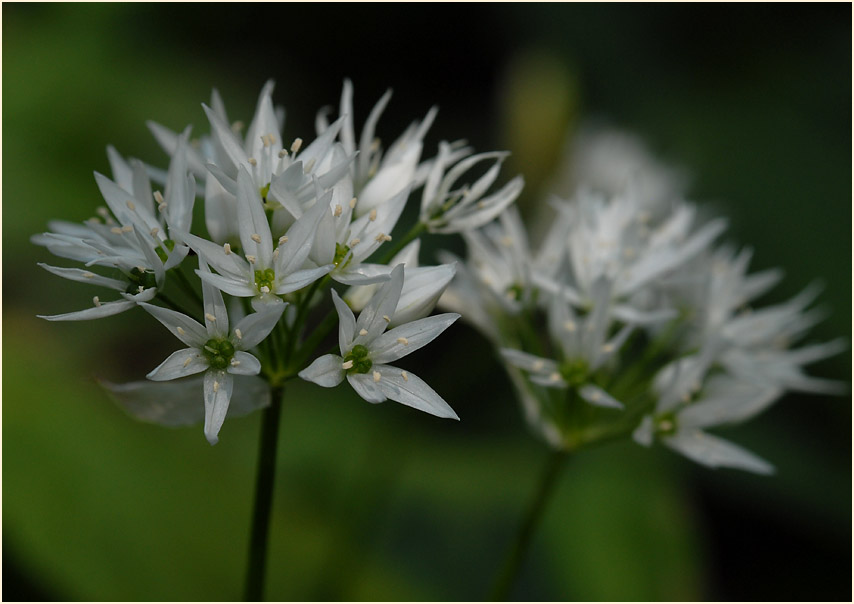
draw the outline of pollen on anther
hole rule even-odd
[[[250,236],[251,239],[257,243],[261,244],[261,238],[259,234],[255,233]]]
[[[96,209],[96,213],[105,218],[109,218],[109,212],[107,208],[103,206],[101,206]]]
[[[139,293],[143,293],[144,289],[145,288],[141,285],[137,287],[138,294]]]
[[[371,221],[375,221],[377,217],[377,211],[376,209],[372,209],[369,214],[369,220]]]
[[[130,225],[126,225],[121,228],[121,232],[128,233],[133,231],[133,227]]]
[[[242,339],[242,333],[240,329],[235,329],[234,332],[237,339]]]
[[[557,382],[561,381],[561,377],[559,373],[555,372],[549,376],[549,380],[552,382]]]
[[[160,203],[158,206],[158,211],[160,211],[162,213],[166,210],[167,206],[168,205],[164,202],[165,203]]]
[[[127,206],[129,210],[134,211],[135,209],[135,205],[133,202],[133,201],[128,200],[127,202]]]
[[[239,361],[236,359],[232,359],[230,363],[232,365],[230,366],[236,367],[240,365],[240,361]]]
[[[157,227],[155,227],[151,229],[150,234],[152,237],[157,236],[157,233],[158,235],[160,229]]]
[[[278,247],[273,251],[272,255],[273,259],[276,259],[278,256],[280,252],[280,250]]]
[[[246,257],[247,261],[251,263],[252,264],[256,263],[257,259],[256,256],[252,255],[247,255]]]
[[[164,203],[164,199],[162,193],[159,191],[155,191],[153,194],[154,199],[158,204],[159,205]]]
[[[285,235],[279,238],[278,243],[280,246],[288,241],[288,237]]]
[[[254,158],[249,158],[248,161],[248,163],[254,167],[255,166],[257,166],[257,160]]]
[[[184,362],[182,366],[186,368],[192,361],[192,357],[187,357]]]
[[[408,373],[405,371],[401,371],[401,377],[402,377],[404,381],[408,381]]]
[[[349,205],[351,209],[355,208],[355,207],[357,203],[357,199],[358,198],[354,197],[349,201]]]
[[[301,146],[303,142],[301,138],[296,138],[293,142],[290,148],[290,149],[292,153],[297,153],[301,147]]]
[[[102,305],[98,296],[94,296],[93,298],[93,302],[96,307],[100,307]]]
[[[265,294],[270,293],[270,289],[269,287],[265,285],[260,287],[260,291]]]
[[[90,272],[84,272],[82,276],[85,278],[90,279],[94,278],[95,276],[95,274]]]
[[[218,381],[214,381],[213,386],[213,391],[216,392],[219,390],[219,383]]]
[[[364,329],[360,329],[359,334],[361,336],[365,336],[369,333],[368,332],[367,330],[363,328]]]
[[[354,365],[354,361],[351,359],[352,360],[348,360],[343,363],[342,364],[342,369],[347,370],[351,369]]]
[[[114,234],[120,234],[122,233],[122,229],[119,227],[114,227],[110,229],[110,232]]]
[[[392,240],[392,237],[383,233],[379,233],[375,238],[375,242],[376,241],[380,243],[390,241]]]
[[[343,212],[343,208],[340,204],[336,204],[336,205],[333,212],[333,216],[335,217],[339,217],[341,216]]]
[[[287,150],[283,149],[278,152],[278,156],[279,158],[283,158],[287,156]]]
[[[186,334],[185,330],[181,327],[179,325],[176,330],[179,335],[184,335]]]
[[[403,337],[400,337],[396,339],[398,343],[405,346],[408,345],[409,342],[407,338]]]
[[[382,318],[388,323],[392,322],[391,321],[391,318],[387,315],[383,315]]]
[[[381,375],[378,371],[374,371],[372,375],[373,379],[373,380],[375,383],[380,381],[381,377]]]
[[[205,318],[210,321],[213,322],[217,321],[216,320],[216,317],[212,314],[208,313],[205,313]]]
[[[358,238],[354,238],[354,239],[350,241],[349,246],[351,248],[355,247],[356,245],[360,243],[361,240]]]
[[[532,365],[532,369],[535,371],[540,371],[544,368],[545,364],[546,363],[542,360],[537,359],[539,360],[534,361]]]
[[[223,245],[223,249],[225,254],[228,255],[232,253],[232,251],[231,247],[229,243],[224,243]]]

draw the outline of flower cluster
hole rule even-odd
[[[113,178],[94,174],[105,204],[85,223],[50,222],[50,231],[31,239],[61,258],[82,263],[83,269],[41,265],[58,276],[118,291],[115,301],[93,297],[93,307],[43,318],[50,320],[83,320],[107,317],[141,306],[185,345],[147,375],[152,384],[107,385],[120,402],[137,417],[170,425],[204,418],[206,439],[215,444],[236,387],[258,392],[257,384],[239,376],[260,376],[272,389],[297,376],[327,387],[346,380],[361,397],[374,404],[390,399],[440,417],[458,418],[449,405],[418,376],[388,364],[429,343],[459,317],[453,313],[428,317],[454,275],[455,265],[419,266],[419,234],[454,233],[481,227],[505,210],[522,191],[519,176],[491,193],[506,153],[475,153],[462,142],[440,142],[435,157],[424,159],[424,138],[438,111],[433,108],[384,149],[374,132],[391,95],[387,93],[376,103],[358,137],[354,127],[352,85],[345,81],[337,120],[330,123],[325,112],[317,114],[315,139],[307,143],[296,137],[289,146],[283,141],[284,111],[272,104],[273,82],[265,84],[244,137],[240,122],[231,123],[217,90],[204,109],[211,131],[192,141],[190,126],[179,133],[151,121],[148,128],[171,159],[165,171],[107,149]],[[421,189],[419,220],[406,231],[399,221],[410,195]],[[338,320],[340,356],[316,354]],[[179,403],[203,371],[203,399]],[[204,202],[204,228],[192,221],[197,196]],[[485,173],[472,178],[473,167],[488,164]],[[347,288],[338,294],[336,283]]]
[[[675,195],[683,185],[649,158],[634,139],[608,132],[598,136],[586,132],[568,171],[577,191],[571,200],[553,200],[549,226],[539,245],[532,247],[515,207],[504,212],[497,221],[464,235],[468,248],[468,261],[459,265],[457,281],[444,294],[439,304],[463,314],[497,347],[532,428],[556,449],[572,450],[601,440],[630,437],[646,446],[656,440],[701,464],[769,473],[773,467],[750,452],[706,432],[709,428],[744,421],[763,411],[787,390],[833,393],[844,389],[841,384],[806,376],[804,365],[837,353],[846,346],[842,340],[791,348],[819,318],[807,308],[817,294],[812,287],[785,304],[755,309],[748,306],[781,278],[779,270],[747,274],[751,252],[716,243],[726,226],[722,219],[701,220],[697,207]],[[647,168],[634,179],[632,171]]]

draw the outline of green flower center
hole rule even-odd
[[[155,252],[162,262],[166,262],[168,258],[167,250],[171,253],[174,249],[176,244],[174,240],[168,239],[164,241],[160,247],[155,248]],[[165,246],[166,250],[163,249]]]
[[[578,388],[584,385],[587,381],[589,374],[589,368],[587,362],[583,359],[575,359],[577,360],[566,361],[561,365],[560,370],[561,377],[571,386]]]
[[[334,257],[333,262],[335,266],[339,266],[351,249],[346,245],[336,242],[335,254]]]
[[[259,189],[260,196],[263,202],[266,202],[266,198],[269,192],[272,183],[268,183],[264,186]]]
[[[140,293],[140,286],[143,290],[156,286],[155,276],[153,271],[147,271],[134,267],[126,276],[129,282],[129,284],[125,292],[134,295]]]
[[[254,272],[256,288],[260,291],[262,287],[267,287],[271,291],[272,291],[275,278],[275,271],[271,268],[260,270],[255,270]]]
[[[370,358],[368,358],[369,350],[363,345],[356,345],[344,358],[345,363],[352,361],[353,365],[347,370],[347,373],[354,374],[352,373],[363,374],[368,373],[372,366],[372,362]]]
[[[655,427],[656,433],[660,436],[670,436],[676,433],[677,429],[677,422],[675,413],[670,412],[656,417],[655,422]]]
[[[203,352],[209,363],[212,368],[220,370],[226,369],[229,365],[234,355],[235,351],[233,344],[228,339],[222,339],[212,338],[206,342],[203,348]]]

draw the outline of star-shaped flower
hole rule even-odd
[[[391,273],[389,281],[385,282],[362,311],[357,320],[348,306],[333,289],[332,296],[339,318],[339,346],[341,355],[328,354],[318,358],[307,368],[299,373],[300,377],[324,387],[334,387],[346,379],[357,393],[368,402],[380,403],[390,399],[439,417],[459,419],[455,412],[438,394],[416,375],[387,364],[419,349],[430,342],[460,317],[455,313],[447,313],[413,321],[386,331],[399,300],[403,284],[403,265],[398,265]]]

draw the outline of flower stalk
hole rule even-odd
[[[269,529],[274,487],[275,469],[278,434],[284,391],[284,386],[273,386],[271,390],[271,404],[262,413],[261,430],[259,443],[255,493],[249,547],[248,562],[244,597],[245,601],[263,601],[263,595],[267,561]]]

